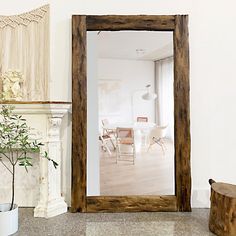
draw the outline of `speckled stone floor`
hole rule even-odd
[[[19,210],[19,225],[20,225],[18,233],[14,235],[21,236],[117,236],[121,235],[128,236],[189,236],[193,235],[200,236],[209,236],[214,234],[210,233],[208,229],[208,221],[209,209],[195,209],[190,213],[136,213],[94,214],[83,214],[79,213],[75,214],[67,213],[50,219],[34,218],[33,215],[33,209],[29,208],[24,208]]]

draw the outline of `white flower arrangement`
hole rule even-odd
[[[2,98],[5,100],[22,100],[23,96],[22,87],[23,81],[24,83],[23,74],[19,71],[13,71],[9,70],[1,75],[2,85],[2,90],[3,90],[2,94]]]

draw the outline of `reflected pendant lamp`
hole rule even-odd
[[[150,89],[151,85],[147,85],[146,87],[147,91],[146,93],[142,95],[142,98],[145,100],[152,101],[150,100],[155,100],[157,98],[157,94],[150,91]]]

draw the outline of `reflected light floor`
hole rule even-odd
[[[165,155],[164,155],[160,146],[155,144],[151,148],[148,152],[145,150],[137,154],[134,166],[132,162],[124,161],[118,161],[118,164],[116,164],[116,153],[113,151],[110,157],[107,152],[101,151],[100,156],[100,194],[104,196],[123,195],[174,195],[175,190],[174,189],[175,184],[174,177],[174,149],[173,144],[170,140],[165,140],[166,148]],[[129,157],[123,157],[126,158],[131,158]]]
[[[193,212],[189,213],[166,213],[162,212],[156,213],[96,213],[95,214],[91,213],[67,213],[50,219],[36,218],[33,217],[33,208],[21,208],[19,211],[19,232],[14,236],[213,236],[214,234],[210,233],[208,229],[208,221],[209,209],[193,209]]]

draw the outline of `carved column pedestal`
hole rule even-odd
[[[40,186],[40,200],[34,211],[34,217],[43,217],[47,218],[51,217],[67,212],[67,205],[61,195],[61,140],[60,133],[62,118],[71,106],[58,106],[54,104],[54,105],[50,107],[50,114],[48,114],[48,125],[47,140],[43,152],[47,150],[49,157],[59,164],[56,170],[51,163],[44,159],[40,159],[42,160],[40,167],[41,169]]]

